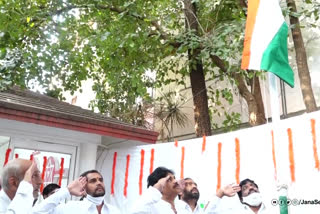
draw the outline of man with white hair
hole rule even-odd
[[[33,183],[37,184],[41,178],[37,178],[37,172],[39,175],[39,171],[35,163],[31,161],[22,159],[14,159],[16,160],[9,161],[3,169],[1,176],[1,180],[2,188],[0,192],[0,214],[24,214],[29,213],[32,207],[33,197]]]

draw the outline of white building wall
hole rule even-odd
[[[19,143],[17,144],[25,143],[25,147],[29,148],[32,143],[31,149],[38,150],[40,146],[48,151],[53,151],[62,153],[66,153],[70,151],[65,151],[65,148],[75,148],[75,165],[72,170],[73,177],[69,179],[73,179],[78,176],[84,171],[90,169],[95,169],[96,165],[96,157],[97,145],[101,144],[101,136],[99,135],[81,132],[46,126],[4,119],[0,119],[0,136],[6,136],[11,138],[10,144]],[[0,170],[1,170],[3,163],[0,163]],[[11,154],[11,158],[13,158],[12,153]]]

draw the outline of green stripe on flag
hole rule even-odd
[[[294,87],[294,75],[288,61],[288,50],[287,45],[288,27],[286,23],[284,22],[277,33],[272,40],[265,51],[264,51],[261,63],[261,70],[272,72],[292,87]]]

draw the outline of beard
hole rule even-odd
[[[100,187],[96,189],[91,195],[94,197],[100,197],[105,195],[105,189],[101,187]]]
[[[184,190],[183,193],[183,200],[187,201],[188,200],[194,199],[198,200],[200,196],[200,195],[199,191],[194,191],[194,189],[190,190],[192,191],[188,191]]]

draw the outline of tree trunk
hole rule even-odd
[[[200,49],[193,50],[188,50],[189,65],[190,73],[190,78],[193,98],[194,106],[195,131],[197,136],[202,136],[204,135],[209,136],[212,134],[211,131],[210,119],[208,107],[208,100],[206,87],[205,78],[203,70],[203,65],[201,60],[199,60]],[[184,0],[185,7],[186,25],[186,31],[193,30],[198,33],[199,28],[198,24],[197,15],[196,4],[191,2],[191,0]]]
[[[264,108],[261,93],[260,84],[258,80],[257,82],[258,77],[254,77],[254,84],[252,93],[249,91],[247,86],[242,75],[235,73],[233,76],[237,82],[238,89],[240,94],[246,101],[248,106],[249,120],[250,125],[253,126],[260,125],[266,123]]]
[[[251,95],[252,93],[256,102],[257,108],[257,120],[255,125],[259,125],[267,123],[266,122],[265,113],[263,100],[261,92],[260,82],[259,77],[255,76],[254,77],[250,82],[251,88]]]
[[[300,23],[298,18],[293,16],[290,16],[290,23],[295,27],[291,28],[294,44],[296,55],[296,60],[298,69],[298,73],[300,81],[300,85],[302,92],[303,98],[306,108],[307,112],[312,112],[317,110],[316,102],[314,96],[311,81],[311,79],[308,66],[306,53],[305,49],[302,35],[300,27]],[[287,0],[287,4],[291,11],[296,13],[297,11],[296,5],[294,0]]]

